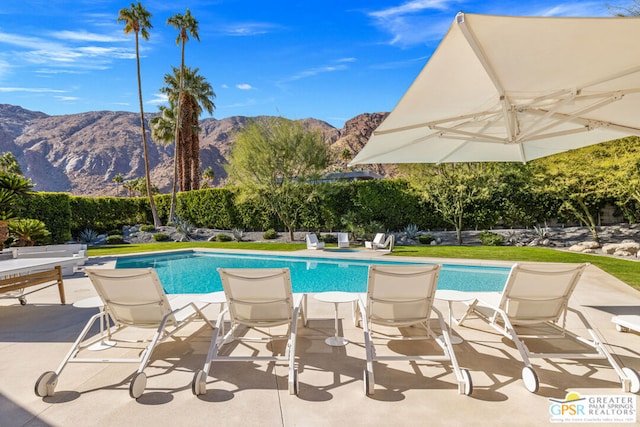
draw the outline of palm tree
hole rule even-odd
[[[180,31],[176,39],[176,44],[181,46],[181,62],[179,84],[178,99],[182,99],[182,93],[184,85],[184,67],[185,47],[186,43],[189,39],[189,34],[199,41],[198,28],[198,22],[191,14],[189,9],[187,8],[185,15],[176,14],[168,18],[167,23]],[[179,142],[179,136],[181,124],[181,104],[179,101],[175,106],[176,111],[175,117],[179,119],[175,121],[175,125],[174,138],[175,142],[174,159],[174,172],[172,190],[172,195],[169,218],[171,223],[174,218],[176,202],[177,183],[179,163],[179,153],[183,152],[178,148]],[[184,191],[185,187],[180,187]]]
[[[179,162],[179,179],[181,192],[199,188],[200,180],[199,141],[199,132],[198,118],[203,110],[212,115],[215,106],[212,99],[216,98],[210,83],[203,76],[198,74],[199,68],[185,67],[182,76],[183,89],[179,89],[181,79],[179,69],[173,67],[173,74],[165,74],[164,79],[166,86],[159,90],[167,95],[171,106],[177,110],[178,100],[180,98],[180,124],[177,147],[179,151],[177,155]]]
[[[146,40],[150,39],[148,29],[152,28],[150,21],[151,15],[139,2],[131,4],[130,9],[124,8],[120,10],[117,21],[125,23],[124,30],[125,35],[133,32],[135,36],[137,75],[141,126],[145,167],[145,174],[147,193],[155,227],[159,227],[161,223],[156,209],[151,190],[152,186],[151,183],[149,162],[145,126],[142,92],[140,67],[139,44],[139,34]]]
[[[120,193],[120,186],[122,183],[124,179],[123,180],[123,175],[120,173],[119,173],[112,178],[112,182],[116,183],[117,189],[117,195],[121,194]]]
[[[209,166],[203,171],[202,176],[202,177],[213,185],[213,184],[215,177],[215,173],[212,167],[210,166]]]

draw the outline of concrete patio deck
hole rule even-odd
[[[56,369],[88,319],[97,310],[72,307],[74,302],[96,294],[83,272],[64,279],[68,305],[60,305],[56,289],[52,288],[30,295],[26,306],[20,306],[17,300],[0,299],[0,426],[51,426],[188,425],[334,426],[494,425],[540,426],[550,423],[550,398],[563,400],[570,391],[585,395],[623,395],[615,370],[604,361],[533,360],[542,386],[536,395],[525,390],[520,377],[523,365],[514,346],[480,320],[473,320],[464,327],[453,326],[454,334],[464,337],[464,343],[455,346],[459,364],[470,371],[474,384],[473,396],[458,395],[453,370],[447,365],[400,362],[375,364],[376,392],[371,398],[364,395],[362,378],[365,364],[363,331],[353,325],[349,303],[340,305],[340,332],[351,341],[346,347],[328,347],[323,340],[334,333],[333,306],[309,298],[309,325],[300,329],[297,347],[300,387],[299,396],[290,396],[287,390],[285,366],[245,362],[222,363],[212,368],[207,384],[207,395],[196,397],[191,394],[193,371],[202,368],[211,337],[211,329],[199,322],[158,347],[146,372],[149,377],[145,394],[136,401],[129,397],[128,385],[136,366],[131,364],[76,364],[67,366],[60,377],[55,396],[42,399],[34,394],[34,383],[44,371]],[[640,293],[593,266],[589,266],[572,299],[571,306],[581,310],[605,340],[622,365],[640,370],[640,333],[618,333],[610,319],[615,314],[640,314]],[[91,257],[87,265],[108,265],[112,260]],[[219,308],[210,305],[206,311],[214,320]],[[447,316],[447,303],[439,301],[435,305]],[[378,351],[403,350],[393,345]],[[454,311],[459,314],[463,307],[454,303]]]

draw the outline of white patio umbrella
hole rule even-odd
[[[640,135],[640,18],[562,18],[490,16],[459,13],[448,32],[424,68],[390,114],[378,128],[351,164],[492,161],[510,161],[523,162],[561,152],[630,135]]]

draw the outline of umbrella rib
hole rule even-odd
[[[582,109],[569,114],[559,113],[552,110],[547,111],[540,109],[527,109],[526,112],[533,114],[542,114],[543,117],[550,116],[559,119],[555,122],[548,125],[532,131],[520,138],[522,142],[533,139],[539,139],[542,132],[568,122],[575,122],[582,125],[588,125],[595,121],[579,117],[578,116],[600,108],[621,99],[624,96],[620,93],[616,93],[609,97]]]
[[[517,124],[511,108],[511,103],[500,80],[494,70],[477,39],[470,28],[468,27],[464,18],[464,13],[460,12],[456,17],[456,21],[469,45],[486,72],[498,92],[500,103],[501,103],[507,131],[510,141],[514,140],[517,133],[516,126]]]
[[[449,118],[426,122],[389,129],[379,130],[374,130],[373,134],[377,136],[382,135],[416,129],[424,127],[431,128],[438,124],[453,122],[461,120],[472,119],[479,117],[495,115],[497,112],[487,111],[482,111],[458,116]]]

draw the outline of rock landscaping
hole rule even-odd
[[[531,246],[546,247],[575,252],[606,255],[640,260],[640,224],[620,224],[599,227],[600,244],[595,242],[589,230],[585,227],[543,227],[531,229],[498,229],[490,231],[503,237],[504,245],[517,246]],[[149,243],[157,241],[153,235],[162,234],[167,236],[167,241],[236,241],[240,239],[247,242],[289,242],[288,232],[278,232],[275,239],[266,239],[263,231],[222,230],[201,228],[189,229],[189,236],[173,227],[163,226],[153,231],[141,231],[139,226],[130,226],[123,230],[124,241],[128,243]],[[403,246],[422,245],[419,241],[420,236],[431,236],[427,239],[421,239],[432,245],[457,245],[456,231],[412,231],[411,233],[403,232],[395,232],[396,245]],[[468,230],[463,232],[463,245],[476,246],[482,244],[479,237],[481,230]],[[306,232],[294,232],[294,242],[303,244]],[[318,233],[322,236],[336,233]]]

